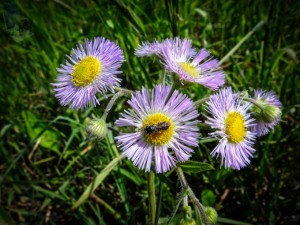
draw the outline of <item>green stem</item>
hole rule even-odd
[[[259,109],[264,110],[264,108],[255,100],[251,98],[243,97],[242,99],[251,103],[258,107]]]
[[[112,88],[116,91],[121,92],[124,94],[130,95],[131,94],[135,93],[135,92],[128,89],[122,88],[115,86]]]
[[[149,206],[149,211],[150,225],[155,225],[155,217],[156,213],[155,202],[155,176],[153,171],[150,171],[148,175],[148,188]]]
[[[200,213],[205,225],[209,225],[209,223],[204,210],[204,207],[197,198],[192,190],[188,184],[186,180],[183,172],[181,168],[178,166],[176,169],[179,179],[182,185],[188,192],[188,194],[193,203],[196,205],[199,210]]]
[[[157,204],[156,209],[155,224],[156,225],[158,225],[159,215],[160,217],[161,205],[162,200],[163,188],[163,182],[160,181],[159,190]]]
[[[122,91],[120,91],[116,93],[110,100],[101,118],[102,119],[105,121],[109,112],[117,99],[123,94]]]
[[[194,103],[195,107],[197,107],[209,100],[210,97],[207,97],[203,98],[199,100]]]

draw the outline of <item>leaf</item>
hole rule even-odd
[[[59,149],[59,142],[57,141],[59,137],[59,133],[53,130],[49,129],[51,127],[50,126],[42,122],[41,121],[36,115],[29,111],[23,111],[22,114],[23,119],[24,119],[28,134],[30,136],[31,140],[35,140],[39,138],[40,138],[40,145],[45,148],[53,149],[56,153],[60,154]]]
[[[219,222],[228,224],[233,225],[252,225],[252,224],[245,222],[234,220],[222,217],[218,217],[218,220],[217,221]]]
[[[214,206],[214,205],[216,201],[216,197],[212,191],[207,189],[206,189],[202,191],[201,194],[201,201],[204,206]]]
[[[188,172],[197,173],[209,170],[213,170],[214,168],[211,164],[195,161],[187,161],[183,163],[179,163],[178,166],[180,166],[184,172]]]
[[[118,163],[119,161],[123,159],[124,155],[120,155],[114,159],[98,174],[93,182],[89,184],[89,185],[81,196],[73,206],[72,208],[73,210],[80,206],[81,204],[85,202],[90,195],[90,194],[94,192],[95,190],[109,174],[114,168]]]

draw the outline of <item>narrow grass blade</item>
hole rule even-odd
[[[81,196],[73,206],[72,208],[73,210],[80,206],[81,204],[85,202],[90,195],[90,194],[94,192],[94,191],[102,182],[107,176],[114,168],[119,162],[119,161],[123,159],[123,155],[119,155],[119,156],[112,160],[97,176],[94,181],[90,184],[89,185]]]
[[[248,38],[252,36],[253,33],[262,27],[265,23],[266,22],[262,20],[245,36],[227,53],[220,61],[220,65],[221,64],[229,59],[239,48]]]

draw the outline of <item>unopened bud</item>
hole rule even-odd
[[[106,121],[102,119],[91,119],[86,126],[86,130],[90,138],[96,138],[100,140],[104,138],[105,137],[107,132],[107,128]]]
[[[268,104],[268,105],[265,106],[261,113],[261,118],[262,118],[264,122],[269,123],[271,123],[277,119],[281,114],[281,110],[277,107],[273,105]]]
[[[259,106],[253,105],[252,109],[251,109],[255,118],[260,120],[266,123],[271,123],[278,119],[279,116],[280,118],[281,113],[281,109],[278,107],[267,102],[263,101],[259,100],[261,101],[256,101]]]
[[[205,207],[205,213],[209,222],[209,224],[213,225],[216,224],[218,216],[218,215],[215,209],[211,207]]]
[[[182,225],[196,225],[196,221],[192,218],[183,218],[185,219],[181,219],[179,224]]]

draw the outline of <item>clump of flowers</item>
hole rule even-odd
[[[122,112],[114,124],[118,133],[115,137],[116,143],[121,152],[141,170],[151,173],[165,173],[169,171],[176,170],[183,189],[182,194],[187,193],[186,197],[182,195],[183,209],[189,209],[181,221],[182,224],[196,224],[187,201],[188,196],[196,206],[201,216],[201,220],[205,225],[217,223],[217,212],[212,208],[204,208],[189,186],[184,176],[183,169],[185,164],[192,168],[198,164],[189,161],[199,144],[199,139],[204,138],[199,129],[200,122],[198,110],[202,109],[202,104],[205,109],[205,123],[212,131],[208,133],[209,137],[216,138],[217,144],[211,152],[211,156],[221,157],[221,166],[237,170],[246,167],[255,153],[254,144],[258,137],[265,135],[269,132],[279,123],[281,116],[282,104],[276,95],[271,91],[255,90],[253,98],[234,90],[230,87],[222,87],[225,83],[225,74],[219,62],[205,49],[198,50],[192,47],[192,41],[186,38],[182,39],[178,37],[166,39],[162,41],[144,42],[137,47],[134,54],[139,57],[150,56],[157,56],[166,73],[172,77],[173,83],[167,84],[155,84],[153,89],[130,90],[120,87],[120,79],[116,76],[121,73],[120,67],[124,60],[123,52],[117,44],[102,37],[98,37],[90,41],[86,40],[75,48],[71,56],[67,56],[68,61],[57,69],[59,73],[56,82],[52,84],[56,97],[61,104],[77,110],[90,106],[95,106],[99,104],[97,93],[104,96],[108,92],[114,93],[106,107],[101,118],[94,118],[87,124],[86,129],[89,136],[100,140],[104,138],[108,132],[106,119],[116,101],[121,97],[130,97]],[[199,84],[210,89],[211,95],[199,99],[195,102],[190,98],[181,92],[181,90],[195,84]],[[149,195],[154,193],[149,191]]]

